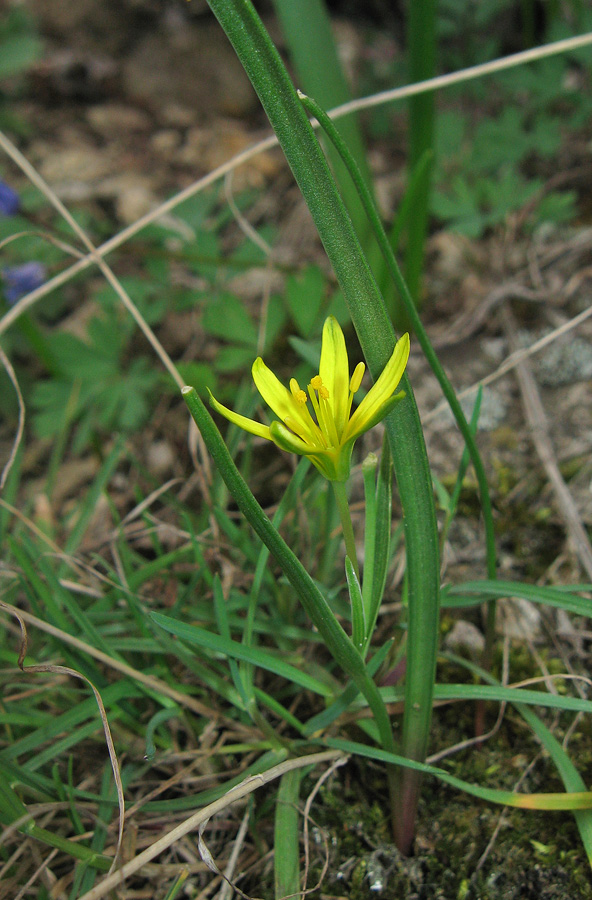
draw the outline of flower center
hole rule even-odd
[[[320,375],[315,375],[311,380],[308,386],[309,395],[316,415],[319,426],[326,442],[329,447],[338,447],[340,442],[332,409],[329,400],[329,389],[324,385]]]

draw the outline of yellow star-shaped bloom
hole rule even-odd
[[[331,481],[344,482],[349,476],[352,447],[356,439],[384,418],[397,402],[404,397],[404,391],[394,394],[404,372],[409,354],[409,337],[406,333],[397,343],[392,355],[378,379],[350,417],[353,397],[360,386],[365,370],[365,363],[359,362],[350,379],[348,357],[343,333],[335,317],[329,317],[324,323],[319,371],[311,380],[305,392],[292,377],[289,390],[281,383],[260,357],[255,360],[252,369],[253,379],[260,394],[279,419],[268,426],[238,414],[219,403],[210,392],[210,404],[226,418],[250,433],[272,441],[282,449],[308,457],[320,472]]]

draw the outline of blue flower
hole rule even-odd
[[[15,304],[20,298],[42,285],[47,279],[46,269],[41,263],[33,261],[20,265],[2,269],[2,276],[4,283],[4,293],[6,301],[10,305]]]
[[[11,216],[15,215],[20,210],[20,199],[18,193],[3,181],[0,181],[0,215]]]

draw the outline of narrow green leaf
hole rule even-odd
[[[388,751],[347,740],[335,738],[327,738],[321,745],[331,748],[342,750],[347,753],[381,761],[433,776],[446,783],[480,799],[498,804],[530,809],[562,811],[588,810],[592,808],[592,791],[581,791],[565,793],[519,794],[514,792],[481,787],[451,775],[444,770],[425,763],[421,763]]]
[[[260,648],[250,648],[233,640],[229,640],[199,627],[180,622],[162,614],[153,612],[149,616],[156,624],[185,641],[213,652],[222,654],[227,657],[233,659],[243,660],[285,678],[293,683],[322,696],[328,697],[332,695],[331,689],[306,673],[275,657]]]
[[[524,584],[520,582],[496,580],[485,580],[468,582],[458,585],[444,587],[442,605],[447,608],[458,608],[475,606],[490,598],[522,598],[539,604],[562,609],[579,615],[590,616],[592,612],[592,599],[581,597],[567,589]],[[573,590],[592,590],[592,585],[578,585]]]
[[[275,894],[276,900],[282,900],[288,896],[299,895],[300,891],[300,874],[299,861],[300,857],[298,819],[299,821],[298,804],[299,793],[302,776],[302,769],[295,769],[282,776],[277,796],[276,803],[274,837],[274,868]]]
[[[366,625],[364,605],[360,585],[350,558],[346,554],[345,561],[346,576],[351,604],[352,624],[352,640],[355,647],[361,652],[365,646],[366,638]]]

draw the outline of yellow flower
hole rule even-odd
[[[292,377],[289,390],[280,382],[259,356],[252,366],[253,379],[260,394],[279,419],[267,426],[231,411],[219,403],[210,392],[210,404],[227,419],[253,434],[271,441],[284,450],[308,457],[320,472],[331,481],[343,482],[349,477],[352,447],[356,439],[384,418],[397,402],[404,397],[404,391],[394,394],[403,374],[409,355],[409,337],[406,333],[397,343],[392,355],[379,378],[350,418],[353,397],[359,388],[365,371],[365,363],[359,362],[350,378],[347,351],[342,330],[334,317],[329,317],[324,323],[319,371],[311,380],[305,392]]]

